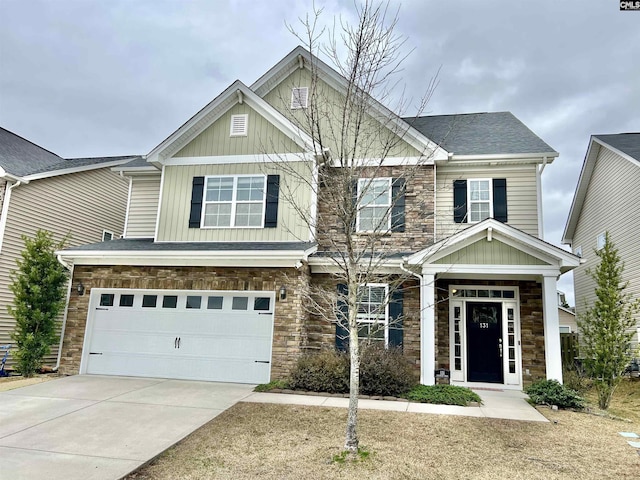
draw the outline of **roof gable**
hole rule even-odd
[[[621,157],[629,161],[634,165],[640,167],[640,133],[629,133],[625,134],[597,135],[592,135],[590,141],[579,178],[562,239],[562,243],[567,244],[571,244],[586,197],[588,188],[597,162],[602,148],[605,148],[617,154]]]
[[[222,116],[236,104],[245,102],[255,111],[266,119],[306,152],[313,151],[313,143],[310,137],[294,125],[281,114],[241,82],[237,80],[224,91],[150,152],[147,156],[148,162],[161,164],[165,160],[174,155]]]

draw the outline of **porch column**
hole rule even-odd
[[[546,373],[547,379],[554,379],[562,383],[562,366],[559,325],[557,293],[557,275],[546,276],[546,274],[543,278],[543,305],[545,353],[546,369]]]
[[[421,326],[420,330],[421,346],[421,376],[420,383],[426,385],[435,385],[435,281],[435,274],[423,274],[421,282]]]

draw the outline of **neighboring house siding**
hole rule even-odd
[[[311,172],[313,165],[309,162],[291,162],[283,166],[276,163],[254,163],[213,165],[165,166],[164,181],[160,211],[160,218],[157,241],[198,241],[236,242],[309,241],[310,236],[308,223],[303,220],[299,212],[309,212],[311,203]],[[280,189],[278,207],[278,219],[276,228],[188,228],[193,177],[212,175],[234,175],[237,174],[280,174]]]
[[[353,133],[357,128],[352,124],[344,130],[352,134],[345,134],[343,143],[345,150],[341,149],[338,144],[342,141],[341,127],[345,98],[342,94],[318,78],[315,98],[323,100],[315,100],[316,112],[316,119],[319,123],[324,148],[329,148],[333,158],[366,158],[419,156],[424,153],[417,150],[402,139],[406,130],[399,130],[388,121],[386,126],[366,115],[357,130],[359,134],[357,151],[354,155],[348,150],[353,143]],[[306,69],[298,69],[281,81],[279,85],[265,95],[264,99],[281,113],[305,131],[310,132],[309,108],[291,109],[292,87],[311,87],[311,73]],[[309,88],[309,102],[313,102],[311,90]],[[352,122],[356,118],[352,116]]]
[[[436,232],[437,240],[441,240],[454,234],[470,225],[469,223],[455,223],[453,212],[454,203],[453,196],[453,180],[464,180],[474,178],[505,178],[507,185],[507,204],[508,224],[534,236],[538,236],[538,221],[536,175],[536,164],[531,164],[519,166],[490,166],[480,167],[458,166],[436,166]]]
[[[237,155],[287,153],[298,153],[302,151],[301,147],[246,104],[237,104],[173,156],[178,157]],[[230,136],[231,115],[248,114],[247,136]]]
[[[561,326],[568,326],[571,328],[571,332],[574,333],[578,331],[576,319],[576,315],[562,308],[558,308],[559,324]]]
[[[575,300],[578,315],[584,312],[586,304],[591,305],[595,302],[595,283],[587,273],[587,269],[596,267],[598,259],[595,251],[598,234],[608,231],[625,266],[622,278],[630,283],[626,291],[636,298],[640,298],[640,243],[638,239],[640,220],[640,188],[640,170],[638,166],[601,146],[591,178],[573,237],[572,249],[581,247],[584,264],[574,270]],[[640,314],[636,314],[636,323],[640,326]]]
[[[33,236],[39,228],[54,232],[54,240],[60,240],[70,231],[69,247],[101,241],[103,230],[108,230],[119,236],[123,230],[128,186],[127,180],[106,169],[91,171],[65,175],[35,181],[18,186],[12,190],[2,248],[0,252],[0,344],[13,343],[9,336],[14,327],[14,319],[7,313],[7,306],[12,303],[13,296],[9,289],[11,271],[17,268],[16,261],[24,247],[22,235]],[[57,343],[47,358],[47,363],[54,364],[57,354]]]
[[[159,197],[161,177],[159,171],[157,175],[131,176],[131,187],[127,223],[127,228],[125,233],[125,237],[130,238],[152,238],[155,234]]]
[[[434,262],[438,264],[470,264],[493,265],[545,265],[546,263],[541,260],[513,247],[498,241],[494,240],[490,242],[485,239],[474,243],[440,259]]]

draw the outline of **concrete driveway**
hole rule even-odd
[[[118,479],[145,463],[251,393],[253,386],[249,385],[126,377],[77,375],[0,393],[0,479],[83,479]]]

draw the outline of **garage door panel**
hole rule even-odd
[[[90,303],[94,307],[88,318],[88,335],[85,347],[85,373],[126,375],[252,383],[269,382],[275,295],[271,292],[180,291],[120,290],[93,289]],[[147,300],[156,298],[155,303]]]

